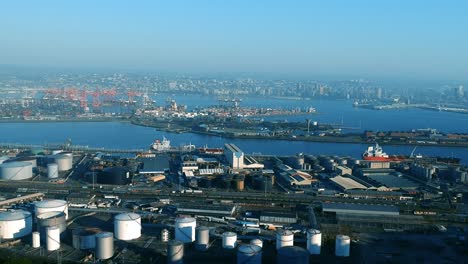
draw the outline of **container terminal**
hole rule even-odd
[[[0,251],[12,253],[15,257],[55,263],[221,263],[346,263],[391,261],[453,262],[466,258],[467,212],[467,166],[422,157],[365,159],[333,156],[300,154],[288,156],[248,155],[233,143],[215,147],[172,148],[165,138],[154,143],[151,150],[112,152],[104,150],[54,148],[14,148],[2,146],[0,158]],[[434,248],[445,248],[442,253],[436,253]]]

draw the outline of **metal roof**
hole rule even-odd
[[[324,212],[346,213],[353,214],[362,214],[395,215],[399,215],[399,210],[396,206],[388,205],[361,204],[345,203],[322,203],[322,207]]]
[[[360,183],[350,178],[345,177],[341,176],[337,176],[333,178],[330,178],[330,180],[342,187],[342,188],[346,190],[353,189],[367,189],[367,187]]]

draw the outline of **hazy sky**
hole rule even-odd
[[[0,2],[0,64],[136,68],[172,71],[219,72],[259,72],[346,75],[456,79],[466,80],[468,76],[468,1],[436,0],[342,0],[302,1],[286,0],[282,1],[266,0],[186,0],[143,1],[91,0],[34,0],[28,1],[13,0]]]

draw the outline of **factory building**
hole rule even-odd
[[[142,167],[139,171],[140,174],[154,174],[152,175],[160,174],[164,174],[168,172],[170,168],[169,163],[169,157],[163,155],[152,158],[144,158],[142,159],[143,163]]]
[[[288,187],[295,188],[310,188],[312,183],[316,181],[316,180],[312,178],[312,176],[308,173],[297,170],[294,169],[286,165],[282,164],[281,166],[280,164],[279,175],[279,180]]]
[[[260,213],[260,222],[265,223],[290,224],[292,224],[297,222],[297,215],[296,213],[280,212],[273,212],[265,211]]]
[[[379,205],[363,204],[339,203],[322,203],[322,211],[325,213],[347,214],[371,215],[387,216],[388,215],[399,215],[399,211],[398,207],[394,206]]]
[[[253,157],[249,157],[245,156],[243,151],[239,149],[236,145],[228,143],[226,143],[224,147],[224,153],[225,157],[232,169],[235,169],[240,170],[245,169],[260,170],[264,168],[264,165],[259,163]]]
[[[415,176],[419,178],[430,180],[434,174],[435,174],[436,170],[432,165],[426,164],[428,165],[424,164],[413,163],[410,168],[411,173]]]
[[[244,154],[236,145],[232,144],[226,143],[224,149],[224,153],[227,160],[230,165],[233,169],[243,169],[244,167]]]
[[[351,175],[352,173],[352,169],[348,167],[344,166],[336,166],[335,168],[335,172],[337,172],[339,176],[347,175]]]
[[[234,215],[236,209],[236,205],[213,205],[205,204],[201,205],[197,204],[185,204],[177,207],[177,213],[185,215],[189,215],[212,216],[226,216],[230,217]]]
[[[360,183],[348,177],[338,176],[334,177],[329,179],[333,184],[339,188],[344,191],[351,190],[365,190],[368,188],[367,187]]]

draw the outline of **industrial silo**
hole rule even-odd
[[[55,162],[58,166],[58,170],[61,171],[67,171],[73,168],[73,155],[66,154],[60,153],[61,154],[54,155],[54,164]]]
[[[108,167],[110,168],[106,168],[102,171],[98,172],[95,179],[94,179],[96,183],[101,184],[121,185],[125,185],[129,183],[131,179],[130,178],[130,171],[123,167]],[[90,181],[94,181],[91,177]]]
[[[37,229],[43,241],[47,240],[46,239],[46,231],[48,227],[56,227],[59,229],[59,233],[62,233],[66,231],[67,226],[66,221],[66,217],[64,212],[57,212],[51,211],[53,212],[45,212],[40,214],[36,216],[37,220]]]
[[[140,215],[133,213],[123,213],[115,216],[114,221],[114,230],[115,238],[121,240],[132,240],[141,237],[141,219]]]
[[[39,248],[40,246],[40,233],[38,232],[33,232],[32,235],[32,248]]]
[[[234,249],[237,245],[237,234],[233,232],[224,232],[222,235],[222,247],[225,249]]]
[[[95,243],[96,259],[103,260],[105,260],[111,258],[114,254],[114,242],[113,233],[109,232],[101,232],[103,233],[96,234],[95,237]]]
[[[308,250],[310,254],[318,255],[321,251],[322,235],[320,231],[315,229],[309,229],[307,232],[307,250]]]
[[[244,190],[245,182],[245,177],[243,176],[238,176],[234,178],[233,179],[233,188],[237,191],[242,191]]]
[[[62,150],[52,150],[51,154],[54,155],[56,155],[64,151]]]
[[[13,211],[0,212],[0,238],[7,239],[15,239],[31,234],[32,230],[32,218],[31,213],[23,210],[17,210]]]
[[[196,234],[195,239],[196,237],[195,247],[197,250],[204,251],[208,249],[209,245],[209,233],[210,229],[209,228],[204,226],[200,226],[195,229]]]
[[[184,251],[184,244],[182,241],[176,240],[172,240],[168,242],[167,247],[167,263],[173,264],[182,263],[183,263]]]
[[[175,239],[183,242],[184,243],[189,243],[195,241],[195,234],[196,220],[195,218],[187,217],[180,217],[176,219],[175,226]]]
[[[341,257],[348,257],[350,254],[350,237],[345,235],[338,235],[336,236],[335,245],[335,255]]]
[[[24,180],[32,178],[32,164],[29,162],[22,162],[17,161],[13,162],[5,162],[1,164],[0,165],[0,180]]]
[[[277,263],[280,264],[308,264],[309,262],[309,252],[303,248],[295,246],[287,246],[280,248],[277,253]]]
[[[89,249],[94,249],[96,245],[96,241],[95,236],[102,231],[96,228],[76,228],[78,229],[73,229],[72,233],[72,237],[73,247],[76,249],[84,250]]]
[[[48,164],[47,165],[47,174],[49,179],[54,179],[59,177],[59,173],[58,166],[56,163],[50,163]]]
[[[247,245],[242,245],[238,248],[237,257],[237,264],[261,264],[262,262],[262,248],[256,245],[250,244],[245,244]]]
[[[293,246],[294,242],[294,234],[289,230],[278,230],[276,234],[276,248],[277,250],[281,248],[281,247],[292,246]]]
[[[263,241],[260,239],[252,239],[250,242],[250,244],[260,246],[258,247],[263,248]]]
[[[65,214],[66,219],[68,219],[68,204],[65,200],[61,200],[49,199],[51,200],[46,200],[40,201],[35,203],[35,212],[36,216],[43,213],[48,212],[64,212]]]
[[[57,227],[51,226],[53,227],[47,227],[46,230],[46,246],[48,251],[54,251],[60,248],[60,231],[58,227]]]
[[[170,234],[169,230],[165,229],[162,229],[161,232],[161,242],[167,243],[168,242],[170,238]]]

